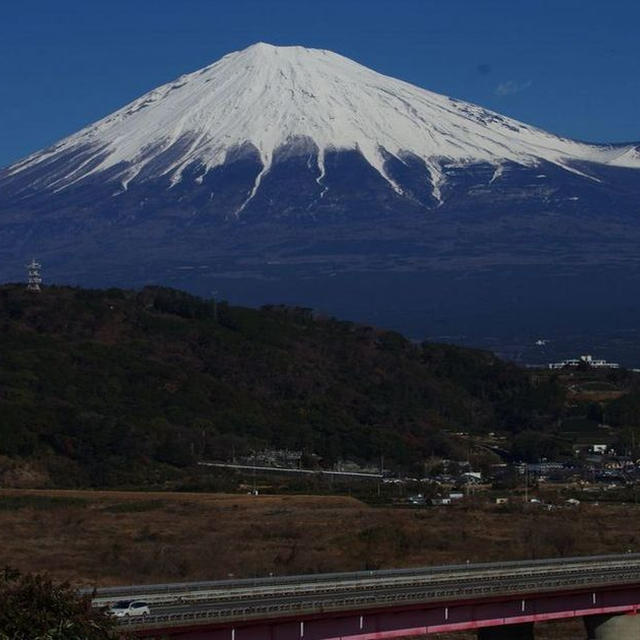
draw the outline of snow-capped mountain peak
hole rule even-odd
[[[426,164],[425,180],[432,182],[434,195],[439,198],[443,164],[491,163],[497,167],[508,161],[528,166],[547,161],[579,173],[573,162],[586,161],[640,169],[640,156],[634,146],[610,147],[584,144],[561,138],[466,102],[452,99],[378,73],[333,52],[294,46],[284,47],[258,43],[145,94],[119,110],[44,151],[35,154],[10,168],[9,175],[76,151],[82,154],[82,162],[68,166],[62,162],[50,178],[48,187],[56,191],[110,169],[110,180],[117,180],[125,190],[132,180],[170,174],[173,184],[181,180],[185,167],[197,162],[206,171],[224,163],[231,151],[249,144],[257,149],[263,166],[245,203],[255,194],[272,165],[275,150],[301,137],[316,147],[317,180],[320,185],[325,175],[324,157],[327,150],[356,149],[397,191],[401,191],[384,167],[388,154],[401,160],[408,153],[421,159]]]

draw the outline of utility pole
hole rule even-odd
[[[218,306],[216,296],[218,294],[218,290],[214,290],[216,291],[212,291],[213,310],[214,316],[214,322],[217,322],[218,318]]]
[[[253,495],[257,495],[256,473],[257,457],[257,453],[254,449],[254,454],[253,475],[253,492],[252,490]]]
[[[470,459],[470,442],[468,439],[467,444],[467,458],[466,463],[467,463],[465,491],[466,497],[468,501],[470,489],[470,477],[469,473],[471,472]]]

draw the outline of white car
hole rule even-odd
[[[117,602],[111,606],[109,610],[114,616],[119,618],[126,617],[145,616],[150,614],[150,608],[146,602],[133,600],[123,600]]]

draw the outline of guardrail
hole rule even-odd
[[[249,579],[139,585],[120,587],[109,587],[96,590],[96,595],[100,600],[147,596],[153,594],[183,592],[209,591],[237,589],[244,587],[249,588],[271,587],[292,585],[348,582],[361,583],[367,579],[376,581],[384,579],[439,575],[466,572],[474,573],[492,570],[541,568],[546,567],[576,565],[594,568],[598,564],[610,564],[618,562],[627,565],[637,563],[640,567],[640,553],[628,554],[606,555],[548,559],[533,561],[511,561],[496,563],[490,563],[447,565],[417,568],[319,574],[310,574]],[[84,589],[80,591],[87,594],[93,593],[92,589]]]
[[[135,594],[135,597],[144,599],[152,604],[207,601],[211,603],[219,603],[230,600],[241,601],[251,598],[256,599],[295,597],[299,598],[311,595],[331,597],[336,594],[366,590],[372,592],[393,589],[418,589],[453,582],[509,578],[507,579],[549,578],[557,574],[565,576],[570,575],[602,573],[637,571],[640,575],[640,561],[628,562],[626,555],[604,563],[589,563],[541,565],[535,564],[522,565],[508,569],[499,569],[492,565],[490,570],[469,569],[465,564],[463,569],[456,572],[432,573],[421,575],[394,577],[368,577],[364,579],[347,581],[287,584],[242,588],[230,585],[226,588],[206,589],[184,589],[182,584],[177,590]],[[116,596],[102,594],[93,600],[96,605],[106,604],[112,601]]]

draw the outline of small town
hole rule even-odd
[[[467,460],[432,459],[425,463],[425,474],[420,477],[410,477],[396,474],[383,468],[361,466],[354,462],[340,461],[331,469],[321,469],[319,456],[306,456],[300,451],[278,450],[264,450],[230,463],[201,462],[206,467],[229,470],[238,474],[239,485],[249,486],[249,479],[253,473],[253,493],[258,495],[260,491],[272,492],[282,479],[290,475],[325,477],[332,479],[332,489],[339,493],[365,494],[369,491],[384,495],[389,503],[432,506],[445,506],[460,502],[485,502],[500,505],[511,503],[525,503],[553,508],[561,506],[575,506],[583,502],[591,504],[637,502],[640,495],[640,460],[634,460],[630,455],[620,455],[605,443],[575,445],[573,458],[565,461],[515,462],[484,463],[475,467]],[[309,468],[302,468],[303,460],[317,466]],[[464,438],[468,434],[456,434]]]

